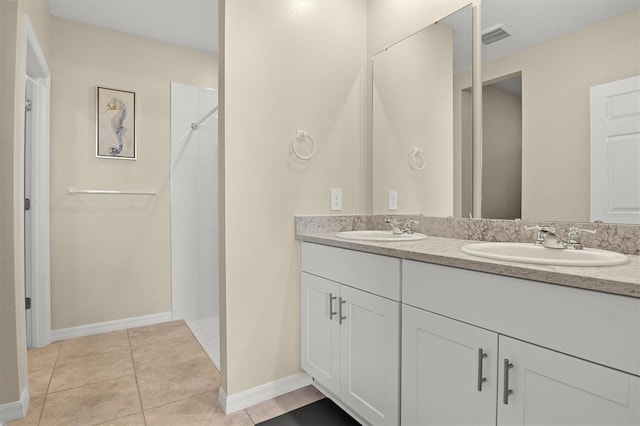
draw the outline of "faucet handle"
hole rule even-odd
[[[555,228],[551,226],[546,226],[534,225],[532,226],[525,226],[524,229],[527,230],[536,230],[540,232],[556,232],[556,230]]]
[[[417,220],[409,219],[411,220],[407,220],[403,228],[404,233],[411,234],[415,233],[414,232],[413,227],[414,224],[418,224],[419,223]]]
[[[569,243],[572,243],[577,242],[576,239],[580,233],[585,233],[594,234],[598,231],[591,229],[587,229],[579,228],[575,226],[571,226],[569,230],[567,239]]]

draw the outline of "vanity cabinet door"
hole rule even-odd
[[[402,311],[402,425],[496,425],[496,408],[498,344],[498,335],[492,332],[403,304]]]
[[[341,321],[342,372],[341,399],[356,412],[373,425],[399,425],[400,365],[400,303],[343,285],[341,292],[342,310],[343,319]]]
[[[640,378],[636,376],[503,336],[499,337],[500,350],[498,406],[498,425],[640,425]]]
[[[340,294],[340,284],[306,273],[301,273],[301,367],[320,383],[336,395],[340,394],[340,328],[336,314],[330,314],[338,311],[338,298]]]

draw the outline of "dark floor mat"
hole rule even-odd
[[[328,398],[325,398],[295,410],[257,424],[256,426],[353,426],[359,426],[359,423]]]

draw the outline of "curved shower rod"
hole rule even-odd
[[[195,131],[196,130],[198,130],[199,126],[207,119],[217,111],[218,111],[218,106],[216,106],[210,111],[199,121],[197,123],[195,122],[191,124],[191,129]]]

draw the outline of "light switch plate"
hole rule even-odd
[[[334,211],[338,211],[342,210],[342,189],[340,188],[331,188],[331,210]]]
[[[388,193],[388,209],[391,210],[397,210],[398,208],[398,194],[396,190],[389,190]]]

